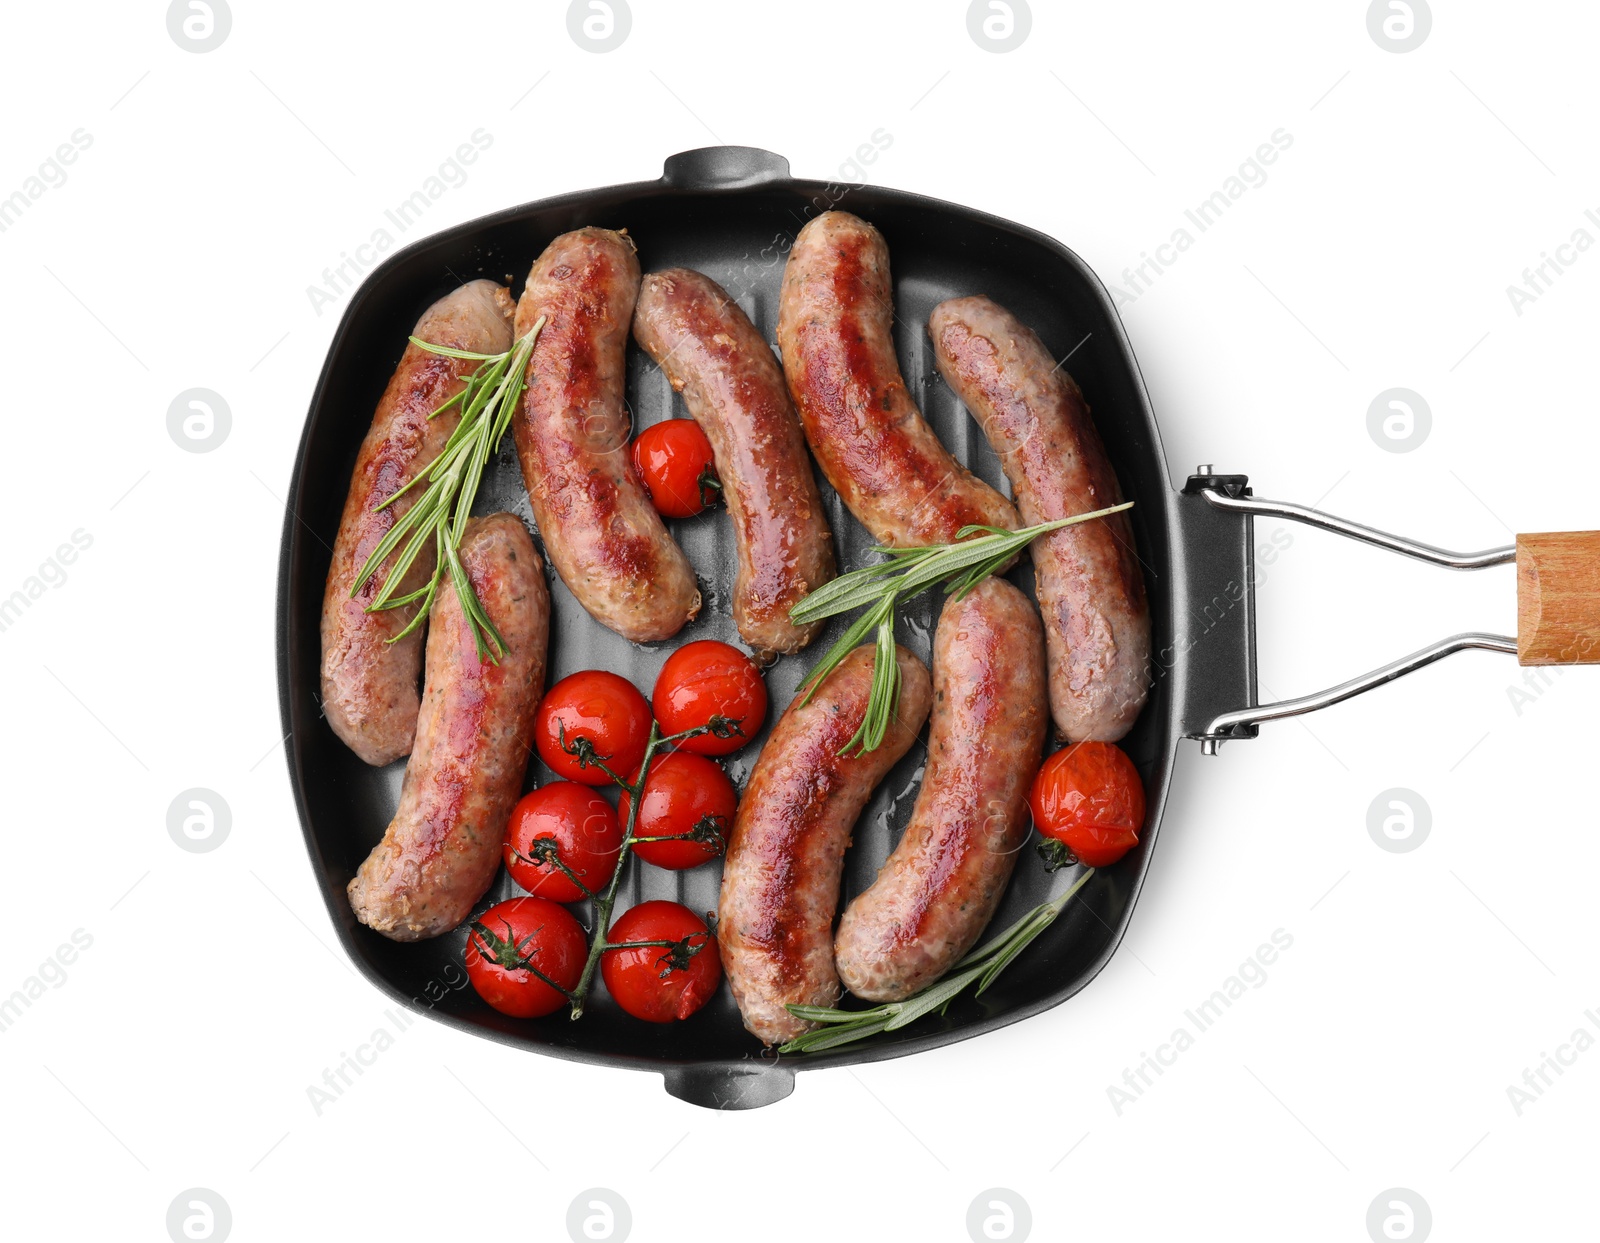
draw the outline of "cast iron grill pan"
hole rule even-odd
[[[1103,966],[1123,933],[1155,840],[1180,727],[1175,696],[1184,668],[1158,676],[1147,709],[1123,744],[1144,777],[1151,814],[1141,847],[1095,878],[1062,919],[1005,972],[980,1001],[965,995],[944,1016],[828,1054],[777,1058],[744,1031],[728,988],[688,1021],[654,1026],[621,1013],[598,982],[584,1019],[512,1020],[487,1007],[463,981],[464,929],[418,944],[397,944],[356,923],[344,888],[393,815],[405,763],[370,769],[338,741],[323,719],[318,701],[319,615],[330,552],[359,444],[418,314],[464,280],[488,276],[520,289],[532,261],[555,235],[586,224],[629,230],[645,272],[679,264],[706,273],[728,289],[771,343],[784,260],[798,228],[832,205],[871,220],[888,239],[895,282],[896,346],[910,391],[945,444],[982,478],[1009,494],[1009,487],[981,431],[937,375],[925,326],[930,309],[946,298],[984,292],[1019,315],[1069,367],[1086,394],[1127,496],[1152,606],[1156,650],[1169,647],[1172,626],[1174,504],[1156,427],[1130,351],[1103,287],[1071,251],[1036,232],[957,206],[895,191],[792,179],[782,158],[749,148],[711,148],[670,158],[663,179],[539,201],[460,226],[396,253],[372,272],[344,312],[312,400],[294,469],[282,546],[279,600],[279,677],[290,772],[309,852],[342,946],[368,978],[392,998],[458,1028],[548,1055],[664,1073],[669,1092],[697,1103],[730,1108],[765,1104],[792,1091],[793,1070],[898,1057],[971,1037],[1055,1006],[1085,985]],[[552,572],[551,681],[588,667],[618,671],[647,693],[670,650],[695,638],[740,642],[729,613],[735,563],[732,527],[721,508],[669,525],[699,574],[706,605],[700,617],[670,643],[635,646],[592,620]],[[926,755],[920,742],[881,785],[855,830],[840,907],[870,884],[910,816]],[[675,874],[634,862],[620,890],[617,914],[639,901],[666,897],[702,913],[716,908],[720,863]],[[630,342],[627,393],[636,430],[686,412],[659,369]],[[1029,847],[990,929],[999,929],[1071,883],[1071,869],[1049,877]],[[510,435],[486,475],[477,511],[511,510],[533,525]],[[769,669],[770,724],[845,623],[837,618],[811,648]],[[819,476],[843,569],[866,563],[871,540]],[[930,594],[915,603],[901,626],[901,640],[927,662],[940,600]],[[742,788],[766,732],[727,765]],[[479,908],[521,893],[503,872]],[[534,756],[527,788],[553,778]],[[1031,592],[1031,569],[1011,576]]]

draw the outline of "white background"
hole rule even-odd
[[[722,141],[781,151],[799,176],[831,178],[876,129],[893,137],[865,179],[983,208],[1061,238],[1112,284],[1280,127],[1294,138],[1268,176],[1123,312],[1178,476],[1202,461],[1250,474],[1259,494],[1302,501],[1455,548],[1598,523],[1593,347],[1600,255],[1590,251],[1519,316],[1505,290],[1600,208],[1595,6],[1436,3],[1429,37],[1398,55],[1368,36],[1365,3],[1034,4],[1032,32],[1015,52],[993,54],[968,37],[965,2],[634,3],[632,33],[617,51],[594,55],[568,37],[564,3],[234,3],[232,32],[215,52],[192,54],[169,38],[161,2],[8,8],[0,196],[82,127],[93,144],[0,238],[9,435],[0,597],[20,587],[79,528],[93,544],[0,639],[7,707],[8,875],[0,996],[19,986],[79,927],[94,943],[0,1040],[8,1237],[165,1239],[167,1206],[183,1188],[211,1188],[231,1206],[234,1238],[561,1238],[572,1197],[600,1185],[627,1198],[637,1239],[965,1238],[968,1203],[996,1185],[1026,1198],[1037,1238],[1365,1239],[1368,1204],[1392,1186],[1425,1198],[1439,1239],[1570,1237],[1591,1200],[1600,1054],[1585,1054],[1518,1116],[1506,1091],[1600,1007],[1593,899],[1595,674],[1573,670],[1513,704],[1521,673],[1509,658],[1476,652],[1207,760],[1186,743],[1150,877],[1124,947],[1090,988],[1057,1010],[989,1037],[903,1061],[801,1076],[793,1097],[760,1112],[718,1115],[669,1099],[654,1077],[541,1060],[419,1020],[320,1118],[306,1089],[382,1024],[385,1001],[342,960],[304,853],[279,746],[272,599],[285,486],[310,391],[344,300],[316,315],[306,292],[479,127],[494,144],[425,217],[427,232],[545,195],[654,176],[669,153]],[[1513,572],[1452,575],[1299,529],[1261,588],[1261,680],[1278,697],[1325,685],[1460,629],[1514,630]],[[1294,939],[1267,975],[1120,1117],[1106,1091],[1279,927]],[[167,805],[193,785],[225,796],[233,832],[215,853],[186,854],[166,834]],[[1367,832],[1368,804],[1391,786],[1412,789],[1432,808],[1432,834],[1410,854],[1382,851]],[[227,398],[233,430],[213,453],[183,452],[165,428],[173,396],[200,385]],[[1426,397],[1433,431],[1414,452],[1388,453],[1367,434],[1368,403],[1396,385]]]

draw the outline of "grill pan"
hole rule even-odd
[[[1512,560],[1513,549],[1460,555],[1427,548],[1301,508],[1252,499],[1246,477],[1200,470],[1174,490],[1145,388],[1109,296],[1090,268],[1065,246],[1035,231],[967,208],[895,190],[794,179],[784,158],[752,147],[712,147],[671,156],[660,179],[551,198],[462,224],[397,252],[372,271],[344,311],[310,404],[291,479],[279,566],[277,652],[280,700],[291,782],[312,863],[341,945],[369,980],[392,999],[459,1029],[547,1055],[663,1074],[670,1094],[706,1107],[751,1108],[790,1094],[796,1070],[892,1059],[970,1038],[1052,1008],[1083,988],[1104,966],[1122,938],[1158,836],[1177,745],[1190,737],[1212,752],[1223,739],[1253,737],[1259,720],[1322,707],[1466,646],[1516,650],[1511,638],[1463,634],[1314,697],[1261,707],[1256,694],[1251,521],[1256,512],[1312,523],[1422,559],[1463,568]],[[908,388],[948,449],[989,483],[1010,492],[984,435],[936,373],[924,324],[934,305],[950,297],[984,292],[1032,327],[1083,388],[1128,500],[1152,609],[1155,679],[1146,709],[1123,745],[1144,778],[1149,818],[1139,846],[1116,865],[1100,871],[1058,921],[1000,976],[980,1001],[965,994],[940,1016],[827,1053],[778,1058],[745,1032],[727,987],[690,1020],[659,1026],[627,1017],[598,985],[582,1018],[509,1019],[477,999],[462,970],[465,929],[425,942],[399,945],[356,923],[345,886],[383,832],[397,804],[404,762],[373,770],[334,737],[318,704],[320,608],[330,555],[355,458],[372,413],[420,311],[456,285],[481,276],[508,282],[516,296],[532,261],[555,235],[587,224],[629,230],[645,272],[677,264],[703,271],[728,289],[769,341],[774,338],[780,280],[789,245],[807,219],[837,206],[879,227],[890,246],[896,305],[895,343]],[[729,613],[735,561],[732,527],[721,509],[668,524],[699,573],[706,609],[668,643],[634,646],[592,620],[553,574],[549,682],[586,667],[616,670],[647,691],[672,648],[698,637],[740,642]],[[870,884],[910,816],[926,753],[919,743],[881,785],[858,824],[847,859],[840,907]],[[676,874],[633,863],[619,891],[617,912],[646,899],[672,898],[701,913],[716,909],[719,865]],[[627,393],[636,429],[685,412],[657,367],[630,342]],[[1074,869],[1050,875],[1025,853],[990,929],[998,930],[1073,883]],[[476,511],[511,510],[532,522],[510,435],[485,474]],[[769,669],[770,724],[845,623],[837,618],[808,650]],[[843,571],[866,563],[871,540],[821,479]],[[931,592],[913,603],[900,626],[900,639],[927,662],[940,600]],[[729,763],[736,785],[747,777],[765,734]],[[477,909],[519,893],[503,872]],[[553,777],[534,756],[528,788]],[[1010,577],[1031,591],[1026,564]]]

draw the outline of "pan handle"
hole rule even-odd
[[[1305,714],[1334,704],[1387,683],[1456,652],[1476,649],[1516,653],[1516,641],[1509,637],[1477,632],[1469,632],[1451,636],[1372,671],[1325,690],[1297,698],[1220,714],[1211,721],[1204,734],[1197,735],[1204,754],[1216,755],[1221,742],[1242,736],[1238,731],[1243,726],[1255,726],[1261,722]]]
[[[759,148],[726,145],[695,149],[669,156],[664,163],[662,183],[677,189],[714,190],[736,189],[789,179],[791,175],[788,161],[783,156]]]
[[[751,1061],[744,1063],[724,1063],[688,1064],[664,1070],[664,1086],[669,1094],[688,1103],[711,1109],[753,1109],[772,1104],[789,1096],[794,1088],[795,1069],[773,1063]]]
[[[1516,542],[1518,613],[1517,654],[1521,665],[1600,664],[1600,531],[1518,534]]]
[[[1519,585],[1519,638],[1476,632],[1456,634],[1324,691],[1270,704],[1256,704],[1252,693],[1246,706],[1218,713],[1195,723],[1186,735],[1200,741],[1203,754],[1214,755],[1223,741],[1256,736],[1258,723],[1312,712],[1375,688],[1462,650],[1487,650],[1517,654],[1523,663],[1600,663],[1600,532],[1518,537],[1517,544],[1474,552],[1455,552],[1397,536],[1305,506],[1253,497],[1243,476],[1220,476],[1204,465],[1187,481],[1183,495],[1197,497],[1213,512],[1240,515],[1246,522],[1245,546],[1250,546],[1249,522],[1257,515],[1292,520],[1445,568],[1471,570],[1517,562]],[[1253,567],[1247,560],[1247,581],[1253,586]],[[1253,642],[1250,653],[1253,675]]]

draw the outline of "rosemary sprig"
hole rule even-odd
[[[1033,940],[1052,924],[1095,872],[1089,867],[1062,895],[1029,911],[1011,927],[965,957],[949,975],[905,1000],[856,1011],[791,1004],[785,1008],[798,1019],[823,1024],[780,1046],[779,1053],[818,1052],[855,1042],[883,1031],[895,1031],[934,1011],[944,1012],[952,1001],[972,983],[978,983],[974,996],[981,996],[1000,974]]]
[[[856,619],[802,683],[807,703],[823,679],[875,630],[876,647],[872,690],[861,726],[840,753],[873,751],[881,744],[898,703],[900,675],[895,656],[894,621],[899,604],[940,582],[957,601],[1002,567],[1040,535],[1126,510],[1134,503],[1125,503],[1012,531],[985,525],[969,525],[958,530],[955,543],[911,548],[874,547],[889,559],[842,575],[810,593],[789,611],[792,622],[804,625],[866,606],[868,610]]]
[[[509,427],[525,387],[526,364],[546,319],[540,317],[529,332],[507,351],[499,354],[475,353],[430,343],[412,335],[411,343],[428,352],[453,358],[479,361],[480,366],[465,379],[462,390],[429,414],[430,420],[459,404],[462,418],[436,459],[373,510],[385,509],[420,484],[427,484],[421,495],[375,547],[350,591],[353,599],[394,551],[400,549],[382,589],[365,610],[371,612],[419,604],[416,615],[389,643],[405,637],[423,626],[444,575],[448,573],[475,639],[479,658],[497,662],[505,643],[475,593],[458,551],[485,468]],[[435,555],[434,571],[425,585],[402,595],[397,593],[408,572],[431,541]]]

